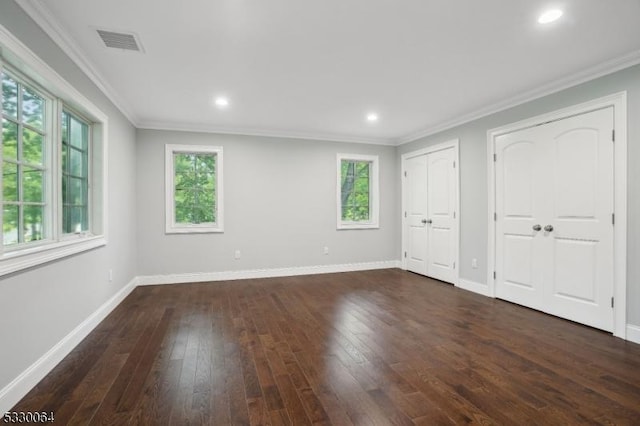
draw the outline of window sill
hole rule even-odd
[[[214,227],[206,226],[208,227],[200,226],[187,226],[183,227],[169,227],[165,229],[165,234],[190,234],[213,233],[222,233],[224,232],[223,228],[218,227]]]
[[[104,235],[96,236],[80,236],[62,241],[6,253],[0,257],[0,276],[6,275],[46,263],[106,245],[106,239]]]
[[[342,224],[338,224],[337,229],[338,230],[347,230],[368,229],[379,229],[379,224],[375,223],[344,223]]]

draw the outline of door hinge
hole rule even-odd
[[[612,219],[612,225],[615,225],[615,213],[612,213],[611,217]]]
[[[454,270],[456,266],[456,262],[453,262],[453,268]]]
[[[493,156],[493,161],[496,162],[497,160],[497,154],[494,153]]]
[[[407,177],[407,171],[404,171],[404,177]]]
[[[404,255],[405,259],[407,257],[407,253],[405,250]]]
[[[407,217],[407,213],[405,210],[404,215],[405,219]]]
[[[496,271],[493,271],[493,279],[495,280],[497,276]]]
[[[456,213],[454,210],[453,215],[454,220],[456,217]]]
[[[613,129],[612,132],[612,142],[615,142],[615,129]]]
[[[456,163],[457,162],[453,161],[453,168],[456,168]]]
[[[498,213],[494,212],[494,221],[497,221],[497,214]]]
[[[611,297],[611,307],[614,308],[614,297]]]

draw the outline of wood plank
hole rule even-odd
[[[640,417],[640,345],[619,340],[609,334],[502,301],[479,296],[421,276],[393,269],[336,274],[143,287],[137,288],[41,382],[12,409],[18,411],[54,411],[61,425],[121,424],[370,425],[403,424],[637,424]]]

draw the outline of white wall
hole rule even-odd
[[[137,130],[138,254],[139,274],[145,276],[200,272],[212,272],[343,264],[365,262],[394,261],[399,259],[399,195],[395,190],[398,173],[395,147],[291,139],[181,132]],[[164,228],[164,144],[186,144],[224,146],[224,234],[165,235]],[[354,230],[336,230],[336,155],[340,153],[380,155],[380,229]],[[241,260],[234,260],[235,249],[241,250]],[[329,255],[323,255],[323,246],[329,247]]]
[[[1,0],[0,5],[0,23],[88,98],[109,117],[109,204],[108,217],[109,223],[108,246],[54,262],[0,279],[0,392],[17,377],[120,290],[136,275],[136,227],[135,194],[135,129],[92,83],[12,0]],[[108,271],[112,267],[114,275],[112,283],[108,281]]]
[[[638,65],[591,81],[451,129],[401,146],[398,150],[398,165],[402,154],[455,138],[460,139],[461,211],[460,219],[461,229],[460,266],[461,278],[485,284],[487,277],[487,225],[488,221],[487,134],[487,130],[622,91],[627,91],[628,102],[628,209],[627,318],[628,323],[640,325],[640,240],[640,168],[636,166],[640,161],[640,81],[640,65]],[[471,263],[473,258],[478,258],[478,269],[472,269]]]

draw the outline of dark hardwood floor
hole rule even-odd
[[[304,424],[364,425],[373,424],[423,425],[472,423],[493,424],[640,424],[640,345],[623,341],[608,334],[498,300],[483,297],[445,284],[396,269],[390,270],[196,284],[139,287],[62,362],[13,409],[20,411],[55,411],[56,424],[147,424],[151,425]]]

